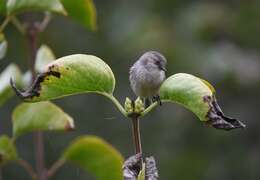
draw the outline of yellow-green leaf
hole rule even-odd
[[[13,125],[13,133],[14,137],[17,137],[23,134],[31,132],[40,130],[45,131],[65,131],[70,130],[74,128],[74,122],[72,118],[58,107],[52,103],[50,102],[41,102],[37,103],[24,103],[16,107],[12,115]]]
[[[229,130],[237,128],[242,128],[246,126],[243,123],[235,119],[227,117],[223,113],[220,108],[215,97],[215,91],[212,85],[206,81],[192,75],[183,73],[179,73],[171,76],[164,81],[160,89],[159,93],[161,98],[163,102],[175,102],[184,106],[191,111],[197,115],[200,120],[209,124],[216,128],[220,129]]]
[[[96,28],[96,11],[95,6],[92,0],[61,0],[68,14],[68,16],[74,19],[78,22],[85,26],[87,28],[91,30],[95,30]]]
[[[209,110],[209,104],[203,99],[206,97],[210,97],[214,96],[210,88],[202,81],[198,78],[192,75],[183,73],[179,73],[171,76],[164,81],[160,89],[160,96],[162,100],[165,100],[174,101],[182,105],[183,105],[189,109],[197,115],[201,121],[207,121],[206,116]]]
[[[15,14],[28,11],[48,11],[62,14],[66,14],[66,12],[63,6],[59,0],[8,0],[7,5],[7,11],[8,15]]]
[[[63,57],[51,63],[46,66],[44,71],[38,75],[36,79],[30,88],[23,92],[19,91],[12,82],[12,85],[17,94],[25,101],[32,102],[43,101],[62,97],[75,94],[84,93],[92,93],[105,94],[111,97],[114,90],[115,84],[115,79],[112,71],[108,65],[98,57],[91,55],[75,54],[77,55],[72,55]]]
[[[18,156],[17,155],[16,149],[13,143],[9,137],[4,135],[3,135],[1,136],[0,137],[0,165],[3,165],[10,161],[12,161],[17,160]]]
[[[122,169],[123,162],[123,158],[119,152],[109,144],[100,138],[93,136],[84,136],[80,137],[76,140],[68,147],[63,156],[65,160],[73,163],[81,167],[88,172],[89,172],[96,176],[97,180],[123,180]]]

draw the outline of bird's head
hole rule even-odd
[[[151,71],[153,70],[166,71],[166,65],[167,61],[165,57],[160,53],[156,51],[147,51],[149,52],[145,52],[139,59],[140,63],[148,70]]]

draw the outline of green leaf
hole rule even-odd
[[[34,82],[31,87],[24,92],[22,92],[16,88],[14,83],[12,81],[12,86],[18,95],[25,101],[32,102],[43,101],[62,97],[75,94],[84,93],[96,93],[111,97],[114,90],[115,84],[115,79],[112,71],[108,65],[98,57],[90,55],[77,54],[63,57],[46,66],[44,72],[39,74]]]
[[[7,41],[6,41],[4,36],[1,32],[0,35],[0,60],[4,58],[6,54],[8,45]]]
[[[164,81],[160,89],[159,93],[162,101],[165,102],[175,102],[184,106],[191,111],[197,115],[200,120],[209,124],[218,129],[230,130],[233,129],[246,127],[243,123],[237,120],[232,118],[226,117],[220,108],[215,97],[215,91],[212,85],[211,85],[206,81],[192,75],[183,73],[179,73],[171,76]]]
[[[1,15],[5,15],[6,13],[6,0],[0,0],[0,13]]]
[[[9,137],[4,135],[3,135],[1,136],[0,137],[0,165],[3,165],[10,161],[12,161],[17,160],[18,156],[17,155],[16,149],[13,143]]]
[[[92,0],[61,0],[65,8],[68,13],[68,16],[74,19],[85,26],[87,28],[91,30],[96,30],[96,11],[95,6]]]
[[[4,104],[7,100],[11,98],[14,94],[11,87],[9,81],[10,83],[10,80],[11,76],[20,87],[21,81],[21,73],[18,67],[14,64],[10,64],[0,75],[0,106]]]
[[[209,104],[203,99],[206,97],[210,97],[214,96],[210,88],[200,79],[192,75],[183,73],[179,73],[171,76],[165,80],[160,89],[160,93],[159,93],[162,100],[166,100],[173,101],[185,106],[185,107],[189,109],[197,115],[201,121],[207,121],[206,116],[209,110]]]
[[[100,138],[93,136],[84,136],[79,138],[70,145],[65,152],[63,156],[64,159],[78,165],[88,172],[94,174],[97,178],[97,180],[123,180],[122,172],[123,158],[120,153],[109,144]]]
[[[58,13],[65,15],[66,13],[66,12],[63,6],[60,2],[59,0],[8,0],[7,5],[7,11],[8,15],[10,15],[24,12],[29,11],[48,11]]]
[[[38,50],[36,55],[35,68],[36,72],[43,72],[46,65],[50,63],[55,60],[55,57],[51,49],[46,45],[42,45]]]
[[[24,103],[16,107],[12,115],[13,125],[13,134],[15,138],[23,134],[35,131],[41,130],[48,131],[46,130],[53,131],[63,131],[70,130],[74,128],[74,124],[73,120],[69,115],[64,112],[57,106],[50,102],[41,102],[37,103]]]

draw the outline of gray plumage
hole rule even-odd
[[[165,78],[166,65],[167,61],[165,57],[161,54],[159,52],[153,51],[149,51],[145,53],[133,64],[133,65],[130,69],[130,74],[129,78],[131,87],[134,92],[136,95],[141,97],[146,98],[158,97],[158,91],[161,85]]]

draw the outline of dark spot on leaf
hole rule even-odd
[[[18,89],[12,79],[10,79],[10,82],[11,86],[14,90],[17,95],[17,96],[21,97],[25,102],[26,100],[27,99],[32,98],[36,96],[37,97],[39,97],[40,96],[41,84],[45,80],[49,80],[49,78],[47,77],[53,76],[59,78],[61,77],[61,74],[59,72],[50,70],[50,71],[43,73],[38,74],[36,78],[30,88],[29,87],[26,91],[22,91]],[[55,66],[53,65],[48,68],[50,69]]]
[[[203,99],[204,102],[210,103],[211,101],[211,96],[204,96]]]
[[[69,70],[69,67],[66,67],[66,70]]]
[[[208,120],[206,123],[213,126],[213,127],[217,129],[230,130],[240,128],[245,128],[246,126],[245,124],[236,119],[225,116],[224,114],[217,103],[217,101],[214,95],[212,97],[206,96],[203,98],[204,102],[206,102],[209,104],[210,108],[206,116],[206,117]]]
[[[50,71],[50,75],[52,75],[58,78],[60,78],[61,74],[58,72],[54,71]]]
[[[49,71],[51,71],[56,67],[53,63],[52,65],[48,67]]]

